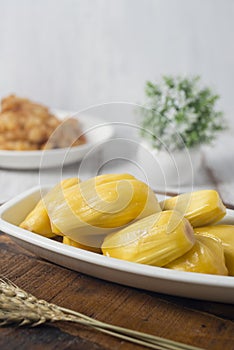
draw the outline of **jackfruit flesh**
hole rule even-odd
[[[181,217],[179,213],[171,211],[163,211],[163,212],[151,215],[134,223],[119,231],[106,236],[102,245],[102,253],[107,256],[130,261],[145,264],[157,266],[162,266],[174,260],[191,249],[195,241],[193,229],[187,219]]]
[[[69,178],[62,181],[58,184],[52,189],[39,201],[35,207],[27,216],[24,220],[19,226],[24,229],[34,232],[49,238],[54,237],[56,233],[52,232],[50,219],[48,215],[46,205],[50,200],[51,197],[55,197],[61,195],[64,189],[71,187],[75,185],[79,182],[79,178]]]
[[[198,227],[203,226],[217,222],[226,214],[226,209],[217,191],[213,190],[202,190],[184,194],[169,198],[160,203],[162,210],[174,210],[178,211],[189,220],[193,227]]]
[[[82,249],[97,253],[101,253],[101,248],[96,247],[92,246],[85,245],[75,241],[66,236],[63,236],[63,243],[68,245],[71,246]]]
[[[109,175],[102,175],[92,179],[82,182],[77,185],[63,191],[63,198],[51,197],[47,207],[51,223],[61,232],[69,237],[73,240],[83,244],[80,240],[80,236],[92,234],[99,234],[124,225],[132,221],[152,214],[161,211],[160,206],[152,190],[144,183],[127,174],[113,174]]]
[[[227,267],[229,275],[234,276],[234,225],[223,225],[219,224],[221,225],[209,226],[202,227],[196,228],[194,229],[196,234],[200,234],[205,235],[205,234],[212,235],[220,239],[222,243],[223,249],[224,249],[225,263]]]
[[[224,275],[228,275],[228,271],[226,267],[225,262],[224,253],[221,241],[217,238],[210,236],[204,236],[195,234],[196,242],[191,250],[190,250],[182,256],[168,264],[165,267],[172,269],[183,271],[202,273],[211,274]]]

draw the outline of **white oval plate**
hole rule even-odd
[[[0,168],[17,169],[37,169],[41,167],[46,168],[67,165],[81,160],[88,151],[96,144],[100,144],[106,141],[112,137],[114,133],[113,127],[109,125],[103,120],[94,117],[83,115],[77,117],[81,124],[82,132],[87,136],[87,143],[82,145],[69,148],[54,149],[50,150],[20,151],[16,151],[0,150]],[[70,116],[73,114],[63,111],[58,111],[54,113],[61,119],[66,116]]]
[[[60,243],[20,228],[17,226],[33,208],[40,198],[40,190],[45,191],[50,187],[36,187],[27,191],[6,203],[0,209],[0,229],[9,235],[22,247],[41,257],[64,267],[102,279],[138,288],[176,296],[228,303],[234,303],[234,277],[184,272],[129,262],[104,256]],[[228,209],[226,217],[222,221],[230,224],[234,224],[234,211]],[[160,200],[164,197],[158,196]]]

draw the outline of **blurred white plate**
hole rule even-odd
[[[69,148],[54,149],[42,151],[43,150],[27,151],[16,151],[0,150],[0,168],[17,169],[36,169],[41,167],[48,168],[70,164],[81,160],[84,156],[95,144],[99,144],[111,138],[114,132],[113,127],[109,125],[103,120],[93,117],[84,115],[86,116],[79,116],[78,119],[80,121],[82,132],[87,136],[87,143],[82,145]],[[66,116],[70,116],[73,114],[63,111],[56,111],[55,114],[61,119]]]
[[[104,256],[60,243],[20,228],[18,226],[33,208],[40,198],[40,188],[36,187],[20,195],[3,205],[0,209],[0,229],[9,235],[22,247],[41,257],[64,267],[106,280],[134,287],[161,293],[183,297],[230,303],[234,303],[234,277],[184,272],[129,262]],[[228,210],[227,215],[223,221],[230,224],[234,224],[234,211]],[[42,187],[43,192],[50,187]],[[163,197],[158,196],[160,201]]]

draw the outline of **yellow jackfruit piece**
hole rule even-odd
[[[87,180],[83,182],[81,195],[85,196],[85,192],[91,190],[89,189],[94,189],[95,191],[94,187],[101,185],[107,182],[117,181],[123,179],[135,179],[133,175],[127,174],[105,174]],[[56,206],[58,202],[57,198],[58,198],[56,194],[53,198],[52,194],[47,202],[46,208],[47,206],[48,210],[50,210]],[[53,221],[51,221],[51,224],[52,232],[59,235],[63,235]],[[80,189],[78,188],[74,188],[73,186],[73,190],[72,192],[74,193]],[[62,201],[66,197],[60,197]],[[64,190],[65,188],[63,188],[63,196],[64,194]],[[67,195],[68,196],[70,195],[70,191]],[[72,186],[69,186],[66,188],[70,187]]]
[[[223,225],[219,224],[221,225],[209,226],[202,227],[196,228],[194,230],[196,234],[199,234],[206,235],[206,234],[215,236],[221,240],[224,251],[225,261],[225,263],[227,267],[229,275],[234,276],[234,225]]]
[[[68,188],[73,186],[79,182],[79,178],[69,178],[62,181],[53,188],[39,201],[35,207],[27,216],[24,220],[19,226],[24,229],[34,232],[49,238],[55,236],[55,232],[52,232],[51,223],[47,211],[46,205],[50,200],[51,197],[55,197],[61,194],[64,189]]]
[[[160,203],[162,210],[174,210],[178,211],[189,220],[193,227],[204,226],[218,221],[223,218],[226,213],[226,209],[217,191],[213,190],[202,190],[183,194],[173,197],[169,198]]]
[[[224,253],[221,241],[215,237],[198,235],[195,234],[196,242],[191,250],[182,256],[168,264],[164,266],[171,269],[183,271],[202,273],[210,274],[225,275],[229,275],[225,264]]]
[[[89,179],[85,181],[83,181],[83,188],[87,188],[91,186],[96,186],[104,184],[108,182],[114,182],[116,181],[125,179],[125,180],[129,179],[132,180],[136,178],[132,175],[127,173],[122,173],[120,174],[107,174],[99,175],[95,177]]]
[[[51,222],[55,225],[58,230],[68,236],[73,240],[83,244],[79,237],[86,235],[99,234],[124,225],[138,218],[144,217],[153,213],[161,211],[160,206],[152,190],[144,183],[127,174],[112,174],[110,175],[102,175],[80,183],[76,186],[63,191],[64,198],[50,198],[50,202],[47,207]]]
[[[195,241],[193,229],[188,220],[180,217],[182,216],[178,213],[173,211],[165,211],[149,216],[136,222],[117,232],[112,233],[106,236],[102,245],[102,250],[103,254],[112,257],[139,263],[157,266],[162,266],[174,260],[191,249]]]
[[[92,246],[85,245],[75,241],[66,236],[63,236],[63,243],[71,246],[86,250],[97,253],[101,253],[101,248],[96,247]]]

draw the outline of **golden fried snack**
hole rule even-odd
[[[68,119],[65,121],[61,121],[51,114],[48,108],[42,105],[23,98],[20,98],[14,95],[10,95],[2,100],[1,104],[0,121],[0,149],[9,150],[31,150],[50,149],[68,147],[79,145],[86,142],[86,138],[82,135],[80,125],[76,119]]]
[[[63,148],[68,147],[72,147],[80,145],[85,143],[86,142],[85,137],[86,136],[82,135],[80,126],[76,119],[70,118],[64,120],[52,135],[42,148],[45,149]]]

